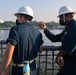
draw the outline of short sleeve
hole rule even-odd
[[[7,41],[8,43],[9,41],[12,45],[16,46],[17,42],[17,32],[15,27],[12,27],[10,30],[9,35]]]
[[[40,41],[40,45],[42,45],[44,43],[41,32],[40,35],[40,39],[41,37]]]
[[[44,42],[42,36],[42,34],[40,32],[39,34],[36,41],[37,41],[37,47],[40,48],[40,47]]]

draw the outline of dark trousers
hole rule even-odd
[[[39,75],[39,70],[36,66],[36,62],[34,60],[34,62],[30,64],[30,75]],[[18,67],[12,66],[12,74],[10,75],[23,75],[23,67]]]
[[[12,74],[10,75],[23,75],[23,67],[14,67],[13,65],[12,70]],[[35,70],[30,70],[30,75],[39,75],[39,71],[38,73],[39,70],[37,69],[33,69]]]
[[[72,61],[70,62],[69,62],[63,66],[61,70],[56,74],[58,75],[76,75],[76,62]]]

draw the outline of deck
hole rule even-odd
[[[42,53],[38,53],[37,59],[36,59],[38,67],[39,67],[39,74],[42,75],[56,75],[57,71],[58,73],[59,66],[56,64],[55,59],[55,58],[57,54],[61,48],[61,46],[43,46],[43,52]],[[0,43],[0,71],[1,69],[2,61],[3,57],[6,47],[6,42],[3,40],[1,40]],[[9,75],[11,75],[11,70],[12,60],[11,63],[9,66],[8,70],[7,71]]]

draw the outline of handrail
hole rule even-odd
[[[55,62],[55,58],[58,51],[61,50],[61,46],[43,46],[43,52],[38,54],[38,60],[37,58],[38,67],[40,71],[39,72],[40,75],[55,75],[55,71],[57,71],[59,69],[57,64]],[[1,40],[0,43],[0,59],[1,57],[0,62],[1,63],[2,62],[1,59],[2,60],[4,52],[6,48],[6,41],[5,40]],[[11,67],[11,66],[10,64],[8,71],[9,75],[10,75]],[[57,68],[55,68],[55,63],[57,66]],[[44,67],[42,66],[44,63]],[[49,68],[50,66],[52,68]],[[49,67],[48,66],[49,64]],[[1,67],[0,66],[0,68],[1,68]]]
[[[61,46],[43,46],[43,51],[45,51],[45,55],[44,53],[41,53],[37,56],[39,56],[39,68],[40,70],[44,70],[45,73],[42,75],[48,75],[48,70],[52,71],[51,72],[51,75],[56,75],[54,74],[56,70],[59,70],[59,67],[58,69],[54,68],[56,66],[53,64],[57,64],[55,62],[55,57],[57,53],[55,55],[55,52],[61,50]],[[45,68],[41,69],[40,66],[41,63],[45,63]],[[44,56],[42,57],[46,56],[45,59],[45,61],[41,61],[41,56]],[[47,65],[49,64],[52,64],[52,68],[48,69]],[[48,56],[52,57],[51,61],[48,61]],[[48,50],[49,52],[50,53],[51,51],[51,54],[49,54],[48,55]],[[49,73],[49,75],[50,75],[50,74]]]

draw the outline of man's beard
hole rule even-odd
[[[64,20],[59,20],[60,25],[64,26],[68,23],[65,21],[64,23]]]

